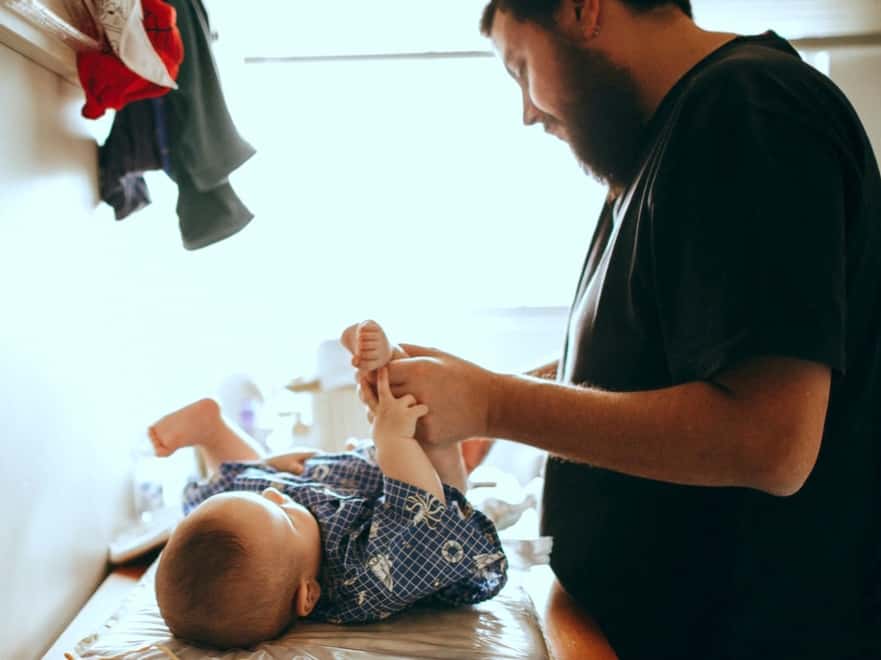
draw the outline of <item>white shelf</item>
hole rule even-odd
[[[73,24],[62,0],[0,0],[0,43],[14,50],[75,84],[77,80],[75,56],[76,49],[87,48],[96,44],[91,38],[79,31]]]

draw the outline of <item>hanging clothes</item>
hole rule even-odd
[[[78,76],[87,99],[81,113],[87,118],[98,119],[109,109],[120,110],[131,102],[161,96],[176,88],[175,78],[184,55],[181,37],[176,27],[175,9],[161,0],[105,0],[99,4],[99,28],[105,41],[105,49],[100,51],[84,51],[77,54]]]
[[[190,250],[205,247],[237,233],[254,217],[229,184],[228,175],[255,154],[255,149],[239,135],[233,123],[224,99],[210,45],[210,27],[204,7],[199,0],[169,0],[175,11],[185,54],[177,75],[177,89],[162,97],[128,104],[117,113],[109,136],[99,153],[101,199],[114,207],[117,219],[121,220],[150,203],[149,191],[141,174],[146,171],[162,169],[176,182],[179,194],[176,208],[183,245]]]
[[[186,53],[177,77],[178,89],[166,95],[172,167],[180,191],[177,208],[183,244],[188,249],[197,249],[219,241],[239,231],[249,223],[253,216],[228,183],[229,175],[255,154],[255,149],[241,137],[232,121],[222,91],[210,45],[211,31],[207,14],[201,0],[168,0],[177,11],[178,25]]]
[[[121,220],[151,203],[148,187],[142,176],[142,172],[162,169],[171,174],[170,148],[167,139],[168,131],[164,109],[164,97],[130,103],[117,112],[108,138],[99,149],[99,187],[101,199],[113,207],[116,219]]]

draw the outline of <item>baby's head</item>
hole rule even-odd
[[[296,618],[309,614],[321,595],[318,579],[321,557],[321,542],[317,521],[308,510],[273,487],[260,493],[232,492],[216,495],[205,500],[175,529],[161,558],[156,575],[156,593],[161,614],[172,632],[186,640],[221,648],[246,647],[276,637]]]

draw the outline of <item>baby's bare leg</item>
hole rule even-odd
[[[353,354],[352,365],[363,372],[369,372],[380,368],[393,359],[406,357],[405,353],[398,347],[391,344],[382,328],[374,321],[368,320],[359,324],[348,327],[342,334],[341,343]]]
[[[259,448],[250,437],[222,417],[218,403],[212,399],[206,398],[198,401],[165,416],[149,427],[148,433],[157,456],[169,456],[181,447],[194,446],[198,448],[209,475],[217,471],[223,461],[255,460],[261,458],[262,454]]]

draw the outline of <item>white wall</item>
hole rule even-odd
[[[810,64],[831,78],[846,95],[856,110],[869,136],[876,158],[881,159],[881,37],[863,40],[858,44],[850,43],[840,40],[813,41],[804,43],[799,49],[801,56]]]
[[[0,554],[4,558],[0,578],[0,647],[5,658],[34,657],[42,652],[104,577],[106,542],[127,505],[125,486],[128,448],[112,435],[118,407],[110,392],[119,389],[118,365],[124,345],[108,299],[115,268],[113,247],[95,221],[95,147],[77,116],[76,89],[7,48],[0,45],[0,145],[0,276],[3,309],[0,327],[0,415],[3,458],[0,470]]]
[[[835,47],[828,50],[829,66],[829,75],[843,90],[856,108],[871,138],[876,157],[881,160],[881,37],[877,45]]]
[[[137,293],[125,289],[121,275],[131,257],[110,217],[96,213],[95,143],[79,114],[80,94],[75,87],[0,44],[0,302],[0,443],[3,457],[0,466],[0,652],[4,658],[29,658],[41,655],[94,590],[104,575],[107,542],[129,513],[129,453],[133,437],[141,428],[144,414],[132,414],[139,406],[130,395],[132,382],[146,362],[135,319],[128,318],[117,302]]]

